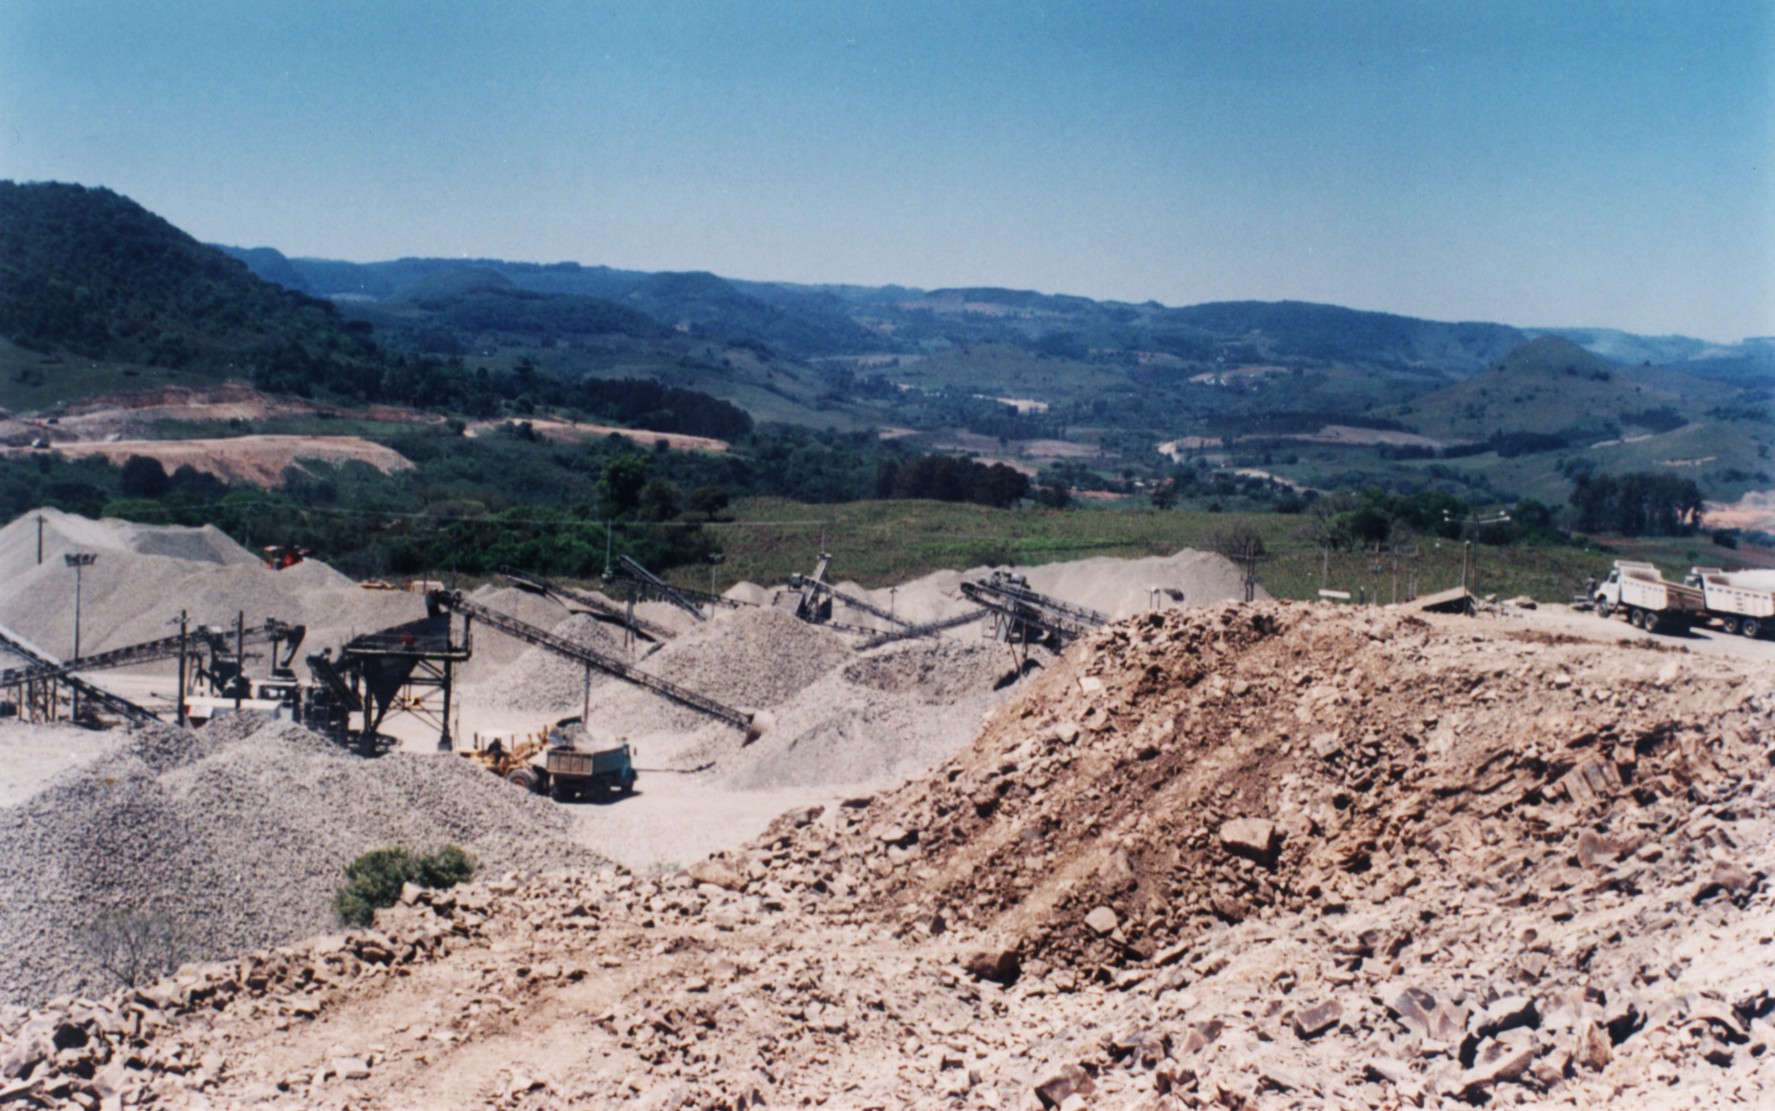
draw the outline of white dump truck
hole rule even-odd
[[[1648,631],[1663,629],[1685,629],[1692,623],[1705,617],[1704,597],[1700,589],[1664,579],[1654,564],[1633,561],[1616,561],[1611,574],[1593,591],[1593,601],[1599,614],[1607,618],[1620,611],[1631,624]]]
[[[1684,583],[1701,590],[1707,616],[1717,621],[1725,632],[1754,638],[1765,633],[1775,625],[1775,584],[1765,585],[1758,579],[1766,580],[1768,576],[1752,572],[1730,574],[1714,567],[1694,567]]]

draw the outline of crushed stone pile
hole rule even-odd
[[[421,853],[454,841],[495,869],[597,862],[588,852],[568,845],[566,818],[545,800],[517,791],[465,760],[398,753],[367,761],[300,727],[240,714],[196,731],[153,726],[134,731],[118,749],[57,777],[30,798],[0,813],[0,999],[36,1003],[58,993],[93,993],[110,986],[85,938],[94,922],[128,914],[160,917],[176,931],[182,951],[194,959],[280,943],[333,928],[332,898],[348,861],[371,849],[401,844]]]
[[[738,709],[769,708],[787,699],[842,661],[851,649],[843,636],[807,624],[782,611],[765,608],[723,611],[647,654],[637,665],[647,672]],[[584,703],[583,666],[543,649],[531,649],[504,670],[490,694],[508,706],[543,719],[579,713]],[[603,731],[637,736],[694,732],[708,725],[708,718],[626,682],[593,671],[594,724]],[[555,627],[556,633],[625,659],[608,626],[588,616],[574,615]]]
[[[1168,556],[1127,559],[1105,557],[1002,569],[1027,577],[1031,590],[1120,619],[1151,610],[1156,602],[1165,609],[1181,604],[1197,607],[1244,597],[1239,568],[1218,554],[1185,549]],[[1000,568],[978,567],[963,571],[939,571],[889,589],[865,590],[852,583],[842,583],[839,588],[915,624],[934,622],[976,608],[960,591],[962,581],[984,579]],[[877,626],[883,622],[840,604],[834,609],[840,620]],[[950,634],[963,639],[979,636],[976,628],[970,626]]]
[[[997,1107],[1768,1106],[1775,1094],[1775,790],[1767,739],[1775,733],[1775,679],[1754,665],[1642,644],[1585,641],[1500,622],[1265,604],[1136,618],[1082,641],[993,712],[976,739],[924,777],[895,790],[787,812],[754,844],[665,875],[605,871],[523,876],[426,895],[377,917],[376,929],[193,969],[148,990],[0,1015],[0,1073],[38,1103],[121,1090],[133,1102],[205,1099],[271,1106],[932,1106]],[[905,661],[851,662],[851,678],[895,683]]]
[[[309,627],[303,652],[339,645],[352,636],[385,628],[423,615],[423,598],[402,592],[361,590],[352,580],[313,558],[277,572],[214,527],[150,526],[115,520],[96,521],[46,508],[20,517],[0,530],[0,581],[8,585],[0,595],[0,623],[62,658],[72,654],[75,578],[62,557],[69,552],[92,552],[98,557],[80,576],[81,650],[89,654],[162,638],[176,632],[179,611],[186,610],[192,623],[231,627],[241,612],[250,626],[271,618]],[[38,515],[43,517],[43,560],[37,563]]]
[[[966,744],[978,730],[987,711],[1007,697],[1017,673],[1012,658],[1000,645],[931,638],[896,643],[853,656],[774,709],[770,727],[748,748],[722,753],[716,776],[724,785],[737,790],[771,790],[783,787],[855,788],[890,785],[922,773]]]

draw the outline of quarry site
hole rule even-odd
[[[555,584],[514,569],[485,584],[358,584],[312,558],[275,569],[218,531],[95,521],[44,509],[0,528],[0,1104],[23,1107],[1128,1107],[1767,1106],[1775,1101],[1775,641],[1699,627],[1672,636],[1560,606],[1473,606],[1463,592],[1383,607],[1245,600],[1239,568],[1211,553],[945,572],[877,591],[842,580],[843,554],[808,553],[808,575],[709,594],[668,585],[632,562],[592,585]],[[438,890],[410,886],[366,928],[343,928],[332,902],[348,861],[389,845],[428,851],[457,843],[480,862],[471,882]]]

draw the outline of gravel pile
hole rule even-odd
[[[582,711],[586,666],[543,647],[530,646],[497,630],[477,630],[475,650],[477,657],[494,640],[523,649],[505,665],[491,682],[479,685],[476,694],[487,704],[550,720]],[[570,614],[556,606],[552,621],[521,618],[564,639],[627,662],[633,659],[623,646],[619,631],[587,613]],[[595,689],[605,680],[603,672],[592,671],[592,681]],[[488,604],[514,616],[520,615],[493,602]],[[649,647],[645,642],[638,642],[638,651]]]
[[[141,525],[113,520],[96,521],[43,509],[43,563],[37,563],[37,513],[26,514],[0,530],[0,580],[9,587],[0,598],[0,622],[62,657],[72,653],[75,577],[62,560],[65,552],[94,552],[98,559],[81,573],[81,648],[88,654],[164,637],[175,631],[179,610],[186,610],[192,623],[231,626],[240,612],[252,626],[270,617],[309,627],[305,651],[337,645],[359,633],[376,631],[423,615],[423,599],[403,592],[361,590],[348,578],[314,559],[277,572],[214,527],[192,528]]]
[[[545,800],[513,789],[465,761],[399,752],[368,762],[299,727],[244,716],[195,732],[160,726],[134,731],[117,751],[60,776],[29,800],[0,810],[0,1001],[32,1004],[60,993],[95,993],[111,987],[84,939],[92,922],[123,913],[161,916],[177,930],[189,959],[279,944],[336,927],[331,901],[346,862],[371,849],[399,844],[424,852],[453,841],[478,856],[486,873],[596,863],[591,853],[568,844],[569,819]]]
[[[846,660],[850,643],[841,635],[803,623],[786,612],[767,609],[725,611],[657,648],[637,664],[641,669],[737,709],[763,709],[785,701]],[[476,695],[542,720],[580,713],[584,703],[583,666],[542,649],[530,649],[504,670],[492,687],[476,690]],[[634,736],[697,731],[710,719],[629,683],[594,672],[592,694],[594,724],[610,732]],[[555,626],[556,633],[622,657],[621,646],[608,625],[578,614]]]
[[[941,639],[923,639],[874,649],[827,674],[774,711],[772,726],[753,745],[725,753],[712,774],[725,786],[737,790],[773,790],[785,787],[848,788],[891,784],[921,774],[970,742],[987,711],[1017,689],[1007,682],[1015,663],[995,644],[963,644]]]

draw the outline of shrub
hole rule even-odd
[[[354,926],[367,926],[372,922],[375,910],[394,905],[399,899],[403,886],[408,883],[430,888],[447,888],[471,878],[476,866],[474,858],[458,846],[448,844],[429,855],[416,857],[406,849],[398,847],[373,850],[354,859],[346,867],[346,883],[335,893],[335,909],[344,924]]]

